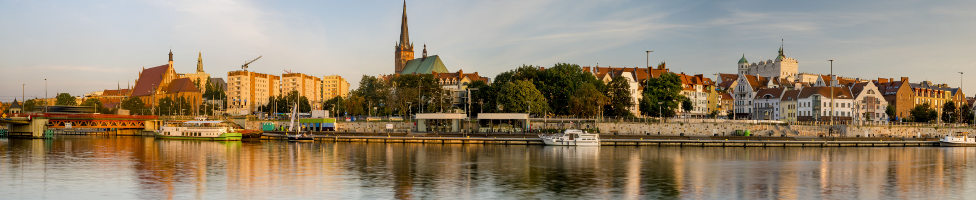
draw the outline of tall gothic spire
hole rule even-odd
[[[172,62],[173,60],[173,54],[171,48],[169,51],[169,59],[168,61]]]
[[[198,52],[198,59],[197,68],[197,72],[204,72],[203,68],[202,59],[202,52]]]
[[[399,46],[400,45],[402,46],[406,46],[410,45],[408,31],[407,18],[406,9],[406,5],[405,0],[404,0],[403,7],[403,13],[401,25],[400,42]]]

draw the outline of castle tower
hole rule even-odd
[[[738,62],[738,74],[740,75],[744,75],[748,73],[749,69],[749,64],[747,60],[744,56],[744,53]]]
[[[414,53],[412,43],[410,43],[409,39],[407,22],[406,7],[405,1],[404,0],[403,8],[403,12],[401,25],[400,40],[395,46],[394,61],[395,59],[395,73],[400,74],[408,61],[414,59]]]
[[[198,59],[197,68],[197,72],[204,72],[203,68],[202,59],[202,52],[198,52]]]

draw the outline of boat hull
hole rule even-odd
[[[583,141],[579,142],[575,141],[561,141],[547,140],[543,140],[543,141],[546,145],[555,146],[600,146],[600,143],[597,141]]]
[[[240,133],[225,133],[215,137],[208,137],[186,136],[166,136],[158,134],[156,134],[156,138],[165,139],[189,140],[201,140],[224,141],[238,141],[242,139],[242,134]]]
[[[950,142],[940,141],[940,146],[945,147],[976,147],[976,143],[955,142]]]

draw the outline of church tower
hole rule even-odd
[[[409,39],[407,22],[406,7],[405,1],[404,0],[403,9],[403,13],[401,25],[400,40],[395,46],[394,61],[395,59],[395,73],[399,74],[402,72],[407,62],[408,61],[414,59],[414,53],[412,43],[410,43]]]
[[[202,59],[202,52],[198,52],[198,56],[197,71],[198,73],[203,72],[204,72],[203,68]]]
[[[169,67],[171,67],[172,69],[173,65],[173,54],[171,48],[168,55],[169,57],[168,63]]]

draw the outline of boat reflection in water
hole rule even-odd
[[[634,199],[684,198],[693,199],[785,199],[802,198],[835,199],[925,199],[960,198],[975,186],[976,168],[970,167],[976,152],[974,148],[778,148],[624,147],[570,147],[527,145],[398,144],[372,143],[292,143],[285,141],[242,142],[234,141],[159,140],[149,137],[62,136],[52,140],[28,140],[0,139],[0,195],[5,199],[104,199],[216,199],[239,198],[262,199],[328,198],[332,199],[451,198],[517,199],[524,198],[540,199],[563,198]]]

